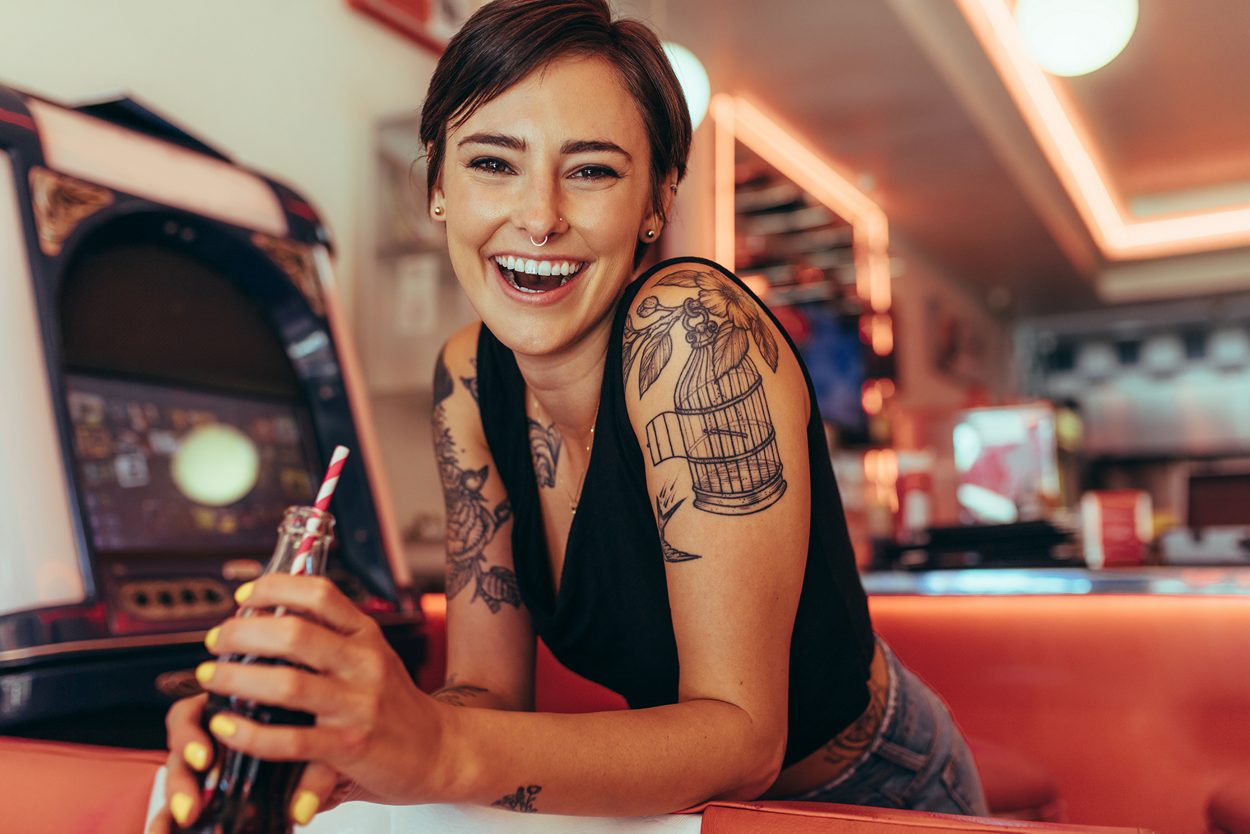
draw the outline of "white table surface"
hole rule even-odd
[[[295,828],[299,834],[418,834],[425,832],[444,834],[477,834],[481,832],[517,832],[521,834],[599,834],[699,834],[701,823],[701,815],[668,815],[649,817],[611,818],[522,813],[502,809],[470,805],[444,805],[387,806],[363,802],[350,802],[315,817],[309,825]],[[162,767],[155,778],[149,802],[148,822],[163,803],[165,772]]]

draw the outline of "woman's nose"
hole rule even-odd
[[[552,183],[538,183],[531,180],[525,187],[525,192],[519,203],[518,215],[516,219],[518,227],[530,237],[531,241],[543,240],[554,234],[562,233],[567,227],[561,214],[559,187]]]

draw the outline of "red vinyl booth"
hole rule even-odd
[[[1223,834],[1250,834],[1250,683],[1243,660],[1250,656],[1250,599],[1198,597],[975,597],[873,597],[874,623],[902,658],[944,696],[964,729],[977,741],[975,752],[992,794],[998,763],[986,758],[984,743],[1011,753],[1010,762],[1032,761],[1042,779],[1053,777],[1073,825],[985,820],[795,803],[715,803],[704,810],[704,832],[908,832],[1091,831],[1091,824],[1176,834],[1207,831]],[[139,832],[160,754],[0,738],[0,829],[24,832]],[[589,710],[624,706],[619,698],[559,667],[545,651],[540,651],[539,708],[550,710]],[[420,675],[423,687],[434,688],[442,683],[442,598],[430,596],[425,606],[431,622],[431,659]]]

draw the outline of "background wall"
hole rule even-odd
[[[72,0],[0,0],[0,82],[65,104],[129,93],[241,163],[291,184],[313,202],[335,234],[342,294],[349,305],[362,269],[363,210],[372,181],[372,128],[380,117],[418,110],[436,59],[431,54],[348,8],[345,0],[222,0],[210,3],[115,0],[103,4]]]

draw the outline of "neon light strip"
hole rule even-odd
[[[1039,65],[1029,56],[1007,4],[1001,0],[954,0],[991,61],[1044,154],[1068,194],[1103,255],[1111,260],[1161,257],[1250,244],[1250,206],[1200,212],[1188,212],[1148,221],[1128,216],[1122,197],[1112,189],[1109,178],[1092,149],[1092,143],[1073,109]]]
[[[830,165],[794,137],[795,133],[741,97],[719,94],[713,98],[710,110],[716,126],[715,159],[715,250],[717,260],[732,269],[734,248],[734,140],[739,141],[852,225],[855,252],[857,292],[875,313],[887,313],[891,304],[890,274],[888,252],[888,220],[879,206]]]

